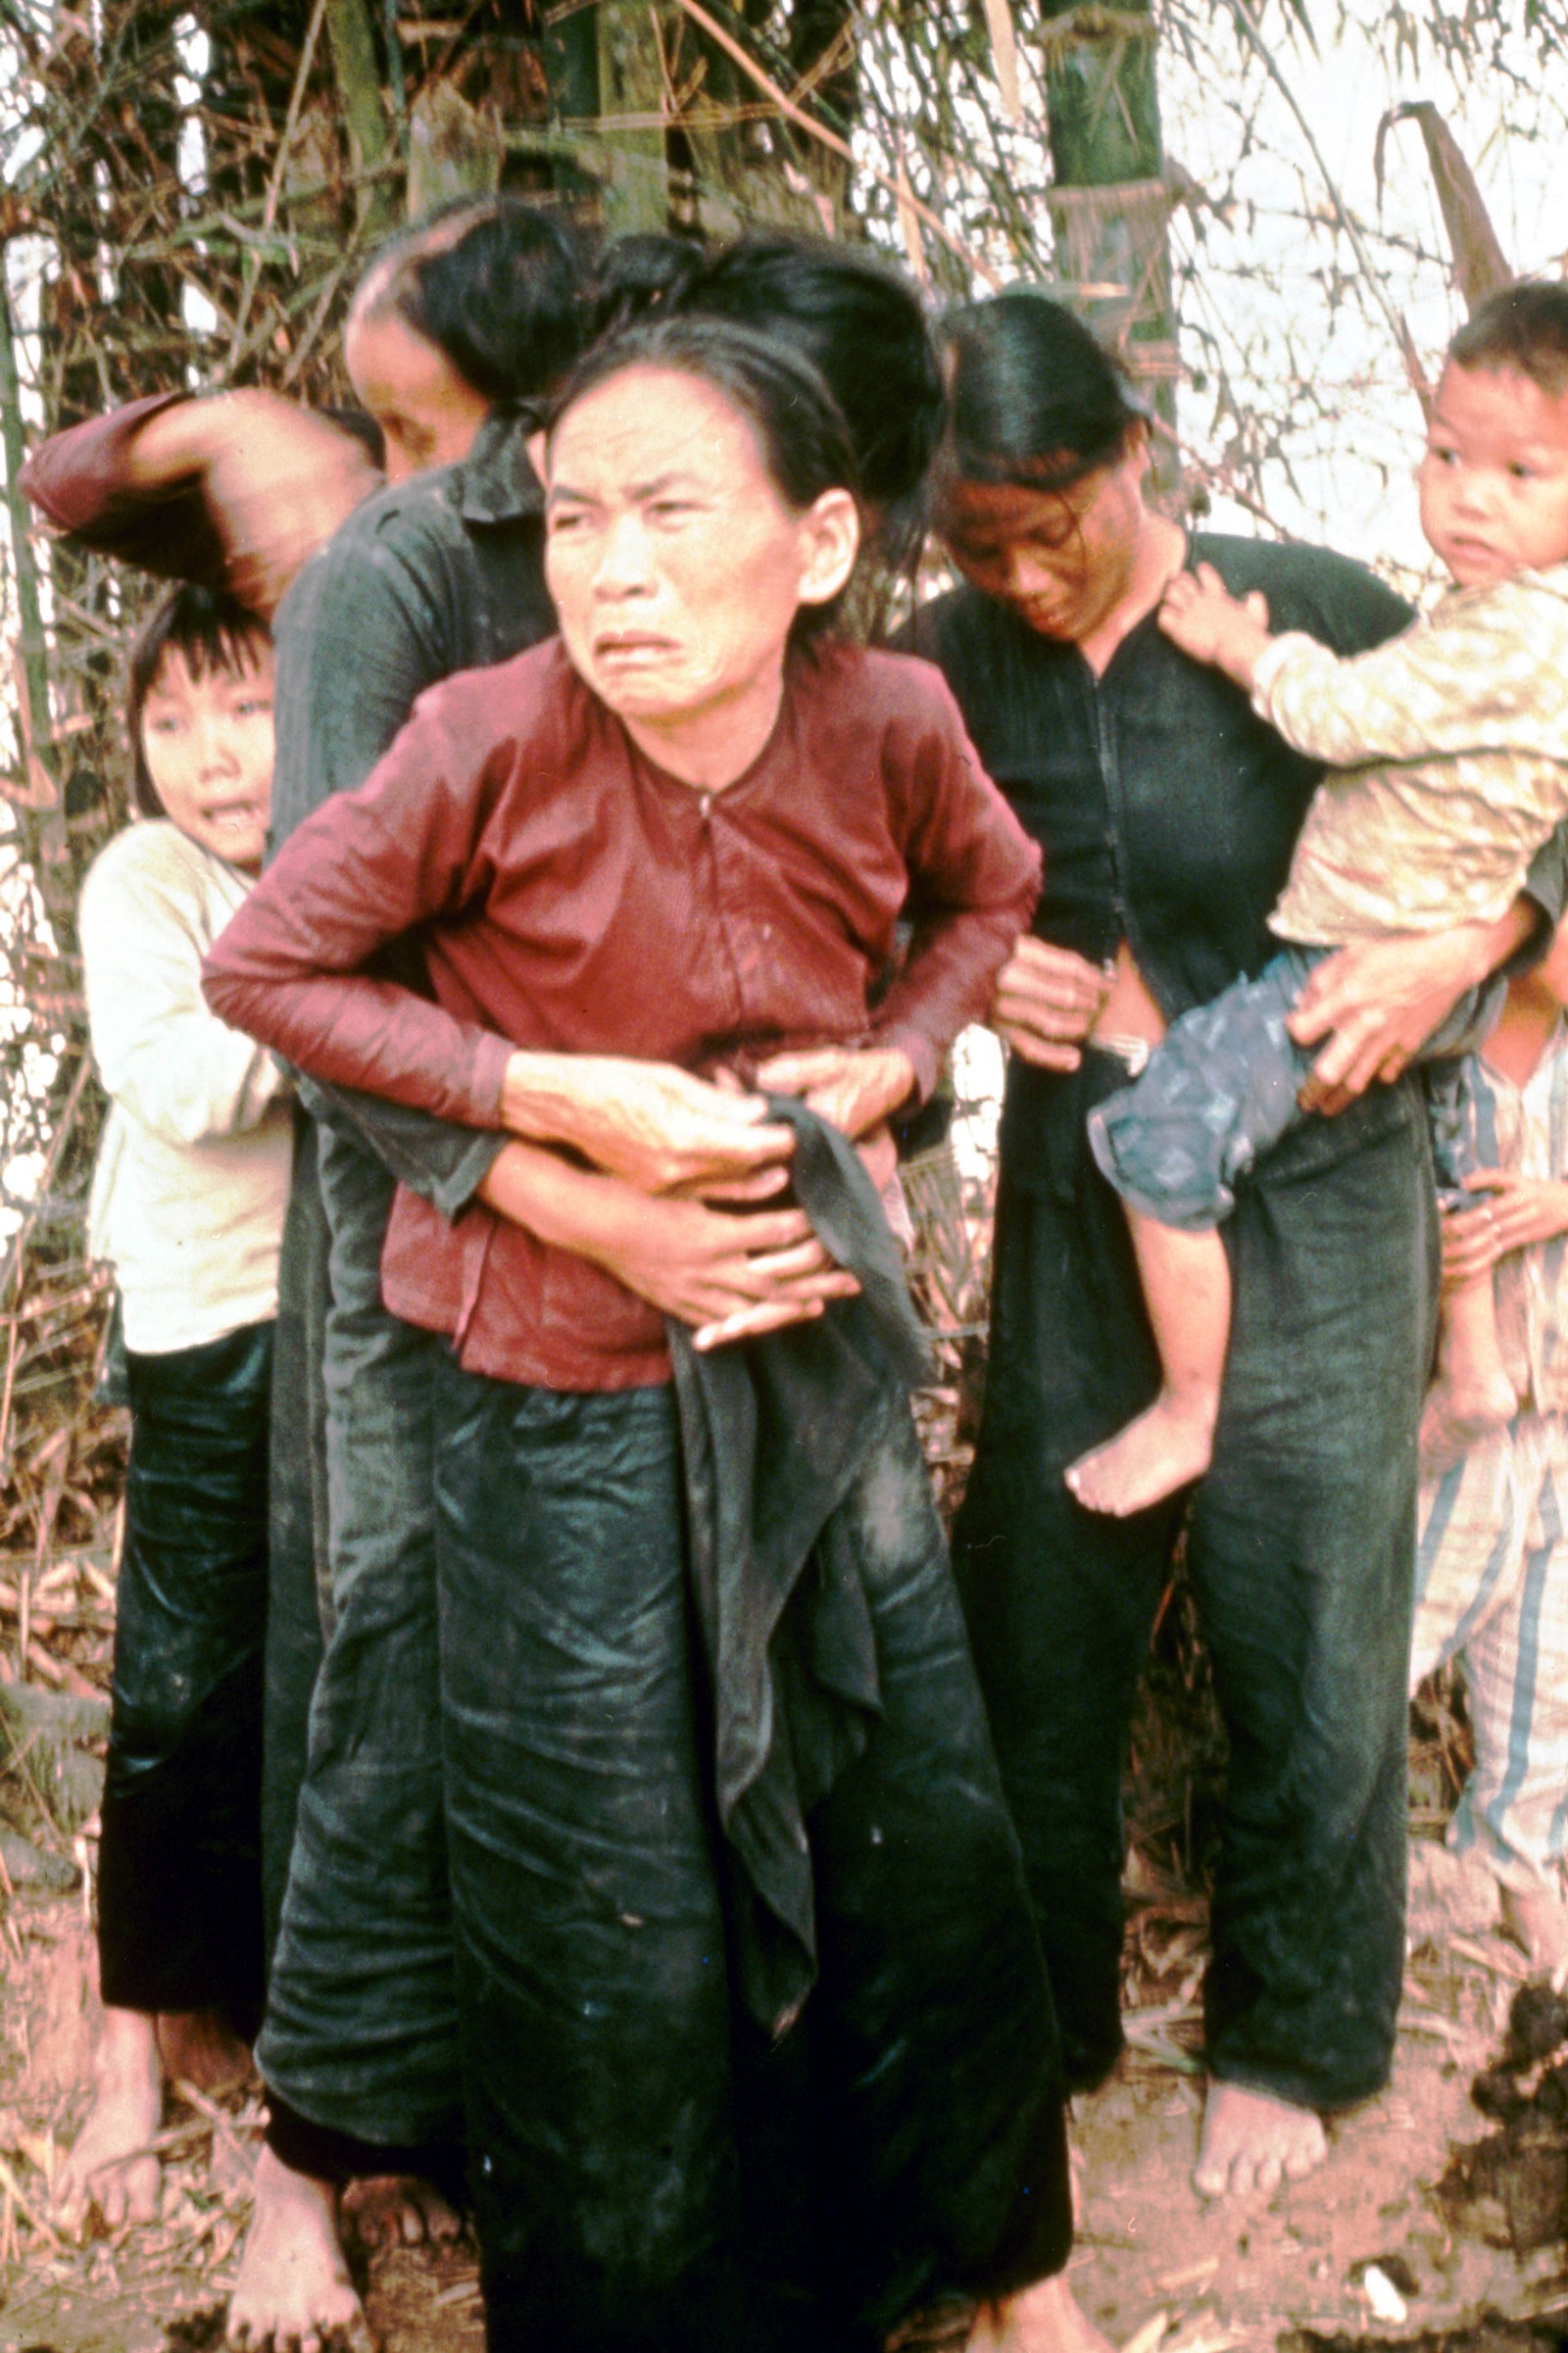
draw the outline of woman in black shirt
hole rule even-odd
[[[1227,1230],[1238,1302],[1212,1467],[1199,1488],[1124,1522],[1082,1510],[1063,1485],[1064,1466],[1149,1404],[1159,1378],[1123,1215],[1087,1152],[1085,1118],[1176,1015],[1267,959],[1265,927],[1318,771],[1284,746],[1231,684],[1181,655],[1153,619],[1167,580],[1191,560],[1212,563],[1234,594],[1264,593],[1275,629],[1303,628],[1342,654],[1366,649],[1406,625],[1406,607],[1359,566],[1318,550],[1185,534],[1145,503],[1149,426],[1088,332],[1054,303],[1021,288],[960,314],[950,330],[952,419],[938,476],[938,524],[968,584],[922,611],[911,642],[945,669],[984,762],[1046,854],[1036,929],[1003,978],[997,1022],[1013,1047],[1003,1122],[991,1355],[984,1421],[956,1552],[1009,1798],[1020,1828],[1065,2039],[1069,2081],[1099,2083],[1119,2051],[1120,1781],[1138,1671],[1181,1524],[1232,1749],[1205,2011],[1210,2087],[1197,2185],[1206,2192],[1273,2185],[1322,2160],[1321,2112],[1373,2093],[1387,2078],[1402,1971],[1407,1660],[1419,1408],[1431,1348],[1437,1269],[1432,1183],[1420,1112],[1408,1084],[1348,1087],[1397,1074],[1433,1013],[1532,932],[1528,902],[1497,927],[1350,952],[1321,974],[1310,1034],[1337,1029],[1318,1064],[1330,1118],[1310,1118],[1255,1172]]]

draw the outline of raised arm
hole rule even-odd
[[[1431,624],[1419,624],[1367,650],[1344,655],[1298,629],[1271,636],[1267,608],[1261,596],[1233,597],[1210,564],[1171,580],[1158,616],[1163,632],[1195,659],[1217,667],[1250,694],[1256,710],[1299,754],[1333,766],[1461,754],[1484,747],[1557,759],[1568,736],[1568,612],[1559,596],[1511,583],[1447,602]]]
[[[157,574],[228,589],[253,610],[270,617],[298,569],[380,479],[368,451],[354,436],[292,403],[257,388],[199,398],[162,396],[140,401],[53,436],[29,456],[20,485],[58,528],[90,548]]]
[[[1559,759],[1568,740],[1568,611],[1555,596],[1514,590],[1455,599],[1433,620],[1353,658],[1339,658],[1309,637],[1296,633],[1273,640],[1254,666],[1253,706],[1298,752],[1333,765],[1457,755],[1483,748]]]

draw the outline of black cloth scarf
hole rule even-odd
[[[859,1278],[860,1296],[834,1303],[820,1318],[749,1342],[699,1354],[685,1326],[669,1325],[683,1446],[692,1583],[713,1697],[716,1808],[736,1874],[731,1898],[741,1987],[749,2010],[775,2034],[789,2026],[816,1976],[816,1929],[807,1818],[863,1748],[880,1708],[872,1619],[842,1512],[858,1477],[907,1407],[908,1391],[931,1377],[930,1348],[910,1302],[898,1251],[876,1192],[853,1144],[795,1098],[773,1098],[769,1114],[794,1128],[793,1194],[832,1257]]]

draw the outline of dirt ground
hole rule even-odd
[[[1427,1843],[1418,1845],[1410,1957],[1396,2077],[1385,2095],[1335,2125],[1330,2162],[1312,2181],[1234,2206],[1201,2201],[1189,2185],[1199,2122],[1195,1991],[1201,1956],[1200,1901],[1135,1884],[1128,1983],[1147,1996],[1129,2010],[1131,2044],[1118,2079],[1079,2106],[1074,2134],[1083,2162],[1084,2216],[1071,2275],[1081,2301],[1117,2346],[1144,2353],[1215,2353],[1275,2346],[1292,2329],[1400,2339],[1470,2326],[1486,2310],[1509,2316],[1568,2324],[1563,2231],[1522,2260],[1514,2253],[1501,2205],[1472,2202],[1458,2229],[1434,2194],[1455,2144],[1480,2142],[1491,2129],[1469,2100],[1472,2077],[1498,2050],[1524,1964],[1489,1924],[1491,1889]],[[49,2180],[81,2111],[94,2027],[90,1940],[79,1898],[18,1899],[8,1910],[2,1940],[5,2052],[0,2060],[0,2353],[197,2353],[216,2342],[244,2226],[257,2122],[255,2099],[172,2113],[160,2227],[74,2246],[47,2232]],[[369,2266],[369,2307],[389,2353],[479,2353],[481,2340],[472,2256],[464,2251],[400,2251]],[[1369,2262],[1385,2280],[1365,2284]]]

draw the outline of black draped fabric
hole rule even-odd
[[[1060,2269],[1071,2237],[1055,2026],[1030,1919],[1017,1842],[1004,1805],[906,1393],[931,1367],[880,1202],[853,1147],[796,1101],[775,1100],[770,1111],[797,1129],[793,1191],[834,1258],[859,1276],[862,1294],[813,1322],[704,1356],[672,1326],[693,1603],[710,1684],[720,1860],[736,1993],[776,2038],[774,2064],[751,2084],[741,2151],[768,2145],[767,2176],[781,2175],[779,2091],[793,2074],[813,2089],[796,2115],[800,2146],[782,2170],[814,2181],[815,2265],[824,2267],[838,2316],[858,2312],[873,2333],[911,2308],[1008,2289]]]
[[[775,2034],[788,2025],[816,1976],[816,1939],[807,1816],[864,1745],[880,1707],[874,1634],[853,1548],[837,1517],[865,1466],[886,1446],[910,1386],[930,1377],[930,1357],[879,1201],[854,1147],[795,1098],[773,1098],[769,1115],[795,1129],[794,1195],[835,1259],[860,1276],[862,1294],[831,1314],[742,1346],[701,1354],[684,1325],[668,1325],[679,1405],[693,1593],[715,1700],[715,1795],[720,1825],[741,1868],[731,1904],[742,1945],[743,1992],[758,2020]],[[922,1541],[928,1499],[916,1483],[912,1542]]]

